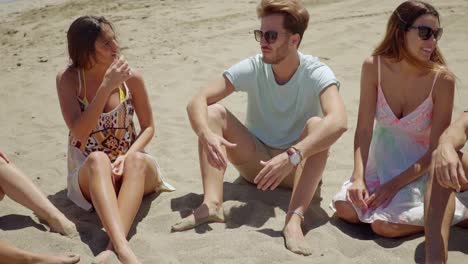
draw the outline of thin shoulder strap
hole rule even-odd
[[[120,90],[120,94],[121,102],[124,101],[128,96],[129,100],[131,98],[131,94],[129,89],[126,83],[127,82],[123,82],[123,86],[125,87],[125,94],[121,93],[123,92],[122,89],[118,89]]]
[[[83,102],[86,102],[84,103],[89,104],[88,100],[87,99],[87,95],[86,90],[87,92],[86,86],[86,82],[84,69],[81,70],[83,81],[84,92],[83,97]]]
[[[378,84],[380,87],[381,83],[381,63],[380,56],[377,56],[378,66]]]
[[[437,71],[434,78],[430,93],[430,95],[432,94],[435,84],[438,78],[439,74],[440,71]]]
[[[81,77],[80,70],[77,70],[77,72],[79,83],[79,87],[77,96],[79,97],[80,93],[81,95],[82,82]]]

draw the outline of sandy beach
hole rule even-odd
[[[55,74],[68,64],[66,32],[73,19],[86,14],[102,15],[113,22],[124,54],[132,67],[142,72],[150,97],[156,124],[156,136],[146,150],[156,157],[170,182],[178,189],[174,192],[146,197],[130,235],[131,246],[144,263],[421,263],[424,259],[424,235],[417,235],[402,239],[387,239],[376,237],[367,225],[353,226],[337,219],[329,207],[332,198],[353,170],[353,139],[357,119],[361,63],[383,37],[388,17],[401,1],[391,0],[303,0],[312,17],[300,48],[301,52],[319,57],[333,69],[341,83],[341,93],[347,109],[349,129],[332,148],[323,179],[322,200],[313,202],[305,216],[306,239],[314,248],[313,256],[303,257],[286,250],[281,232],[291,192],[283,189],[263,192],[241,180],[231,165],[225,176],[224,208],[227,222],[205,225],[182,233],[170,233],[171,225],[199,205],[202,199],[202,187],[197,155],[197,139],[190,127],[185,108],[188,101],[200,87],[222,74],[223,70],[243,59],[261,51],[251,32],[260,26],[255,11],[257,0],[166,0],[110,1],[21,0],[0,2],[0,149],[42,189],[59,209],[78,225],[80,236],[70,239],[47,231],[34,214],[7,198],[0,202],[0,239],[26,250],[49,253],[72,252],[80,254],[83,263],[88,263],[107,245],[107,237],[96,214],[83,211],[66,198],[66,151],[68,131],[61,115],[55,87]],[[439,44],[450,68],[458,77],[453,118],[457,117],[468,105],[468,53],[468,0],[429,1],[440,11],[444,34]],[[453,227],[449,247],[449,263],[468,263],[468,230]],[[246,94],[238,93],[221,102],[243,121],[246,109]]]

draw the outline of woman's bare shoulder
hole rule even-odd
[[[78,72],[76,68],[71,66],[68,66],[64,68],[60,70],[59,70],[56,76],[57,80],[67,80],[69,79],[74,80],[78,80],[77,73]]]
[[[77,70],[76,68],[69,66],[57,72],[56,79],[57,89],[60,90],[65,89],[69,90],[70,87],[76,89],[77,86],[79,81],[78,79]]]

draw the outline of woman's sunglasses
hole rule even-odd
[[[433,30],[432,28],[425,26],[411,26],[408,28],[413,29],[417,29],[418,31],[418,35],[421,40],[427,40],[431,38],[433,35],[436,40],[440,40],[441,36],[442,36],[443,30],[442,28],[438,28],[437,30]]]
[[[277,39],[279,34],[286,34],[289,32],[284,32],[268,31],[264,32],[260,30],[254,30],[254,34],[256,41],[260,42],[263,37],[268,44],[273,44]]]

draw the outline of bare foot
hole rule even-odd
[[[72,222],[61,213],[60,213],[56,216],[54,216],[49,219],[46,220],[50,228],[50,231],[53,232],[59,233],[65,236],[72,237],[77,236],[78,232],[74,223]]]
[[[308,256],[312,254],[312,249],[308,243],[306,241],[301,228],[300,224],[297,224],[289,222],[284,228],[283,230],[283,234],[285,241],[285,245],[287,249],[297,254]]]
[[[118,259],[120,260],[122,264],[141,264],[137,257],[134,253],[129,246],[124,247],[124,248],[117,250],[116,251],[118,255]]]
[[[67,256],[63,256],[43,255],[39,255],[35,256],[33,262],[31,263],[44,264],[71,264],[78,263],[80,260],[80,256],[75,254],[71,254]]]
[[[179,222],[173,225],[171,230],[174,232],[182,231],[186,230],[191,229],[199,225],[210,222],[224,222],[224,212],[222,207],[218,208],[209,208],[206,204],[202,204],[202,205],[193,211],[193,213],[183,219]]]

